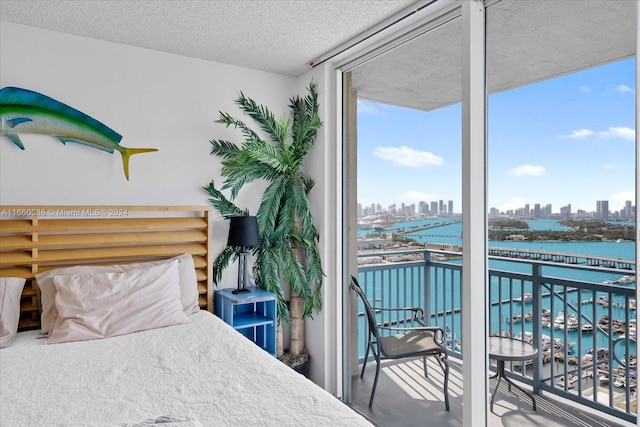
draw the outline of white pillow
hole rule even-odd
[[[184,312],[180,300],[178,260],[141,269],[130,270],[122,273],[106,272],[68,276],[54,276],[54,282],[56,289],[54,320],[46,340],[47,344],[105,338],[187,322],[187,316]]]
[[[9,346],[13,341],[16,335],[18,327],[20,315],[20,304],[21,296],[26,280],[25,278],[1,277],[0,280],[0,349]]]
[[[129,264],[124,264],[101,266],[78,266],[54,269],[34,275],[40,291],[41,315],[41,328],[43,334],[48,332],[51,327],[56,294],[54,283],[54,276],[71,276],[79,274],[93,274],[107,272],[121,273],[135,269],[143,269],[155,265],[166,263],[178,259],[179,265],[180,298],[186,315],[197,312],[199,308],[199,294],[193,257],[189,254],[184,254],[173,258],[157,261]]]

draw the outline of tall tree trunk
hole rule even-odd
[[[291,319],[291,329],[290,346],[289,350],[292,356],[296,356],[302,354],[304,351],[304,320],[302,314],[303,314],[304,300],[297,293],[292,290],[291,295],[290,311]]]
[[[281,324],[278,324],[276,332],[276,354],[278,358],[282,357],[284,353],[284,341],[283,328]]]

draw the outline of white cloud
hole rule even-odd
[[[425,202],[438,199],[438,195],[411,190],[410,190],[400,195],[400,200],[411,202],[416,202],[425,201]]]
[[[617,91],[623,93],[628,93],[632,94],[635,93],[634,89],[633,89],[630,87],[623,84],[619,84],[616,88]]]
[[[608,131],[602,131],[598,133],[599,136],[606,139],[611,138],[620,138],[631,141],[635,141],[635,130],[631,128],[627,127],[609,127]]]
[[[587,93],[590,92],[591,89],[589,87],[585,86],[580,86],[579,89],[579,91],[583,93]]]
[[[587,129],[580,129],[578,130],[573,130],[571,134],[558,136],[559,139],[571,139],[584,138],[592,135],[595,133],[591,130]]]
[[[609,208],[610,211],[615,211],[624,208],[626,201],[631,201],[633,206],[635,203],[635,191],[626,191],[613,194],[611,196]]]
[[[636,140],[635,139],[635,130],[628,127],[621,126],[617,127],[610,127],[605,131],[601,131],[597,132],[597,136],[602,139],[615,138],[620,138],[632,141]],[[585,138],[596,134],[593,130],[582,128],[584,129],[573,130],[570,134],[566,135],[561,135],[556,138],[560,139],[576,139]]]
[[[515,196],[497,208],[502,212],[505,212],[509,210],[517,210],[515,209],[523,208],[527,202],[525,198]]]
[[[420,151],[404,146],[400,147],[376,147],[374,150],[374,155],[384,160],[391,161],[395,166],[414,167],[421,167],[427,165],[440,165],[444,164],[443,158],[427,151]]]
[[[357,111],[358,113],[369,114],[379,114],[383,113],[377,105],[371,102],[364,100],[361,99],[357,100]]]
[[[507,174],[513,176],[540,176],[546,173],[546,169],[542,166],[531,165],[525,164],[526,165],[521,165],[514,168],[508,171],[507,170]]]

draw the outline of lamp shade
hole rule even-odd
[[[230,226],[227,245],[228,246],[254,247],[260,245],[260,240],[257,223],[257,218],[254,216],[239,216],[230,218]]]

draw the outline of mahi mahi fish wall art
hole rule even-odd
[[[0,135],[6,135],[15,145],[24,150],[24,146],[18,135],[30,133],[52,135],[64,144],[72,142],[84,145],[111,153],[115,150],[119,151],[122,157],[125,176],[129,181],[129,159],[131,155],[142,153],[158,151],[154,148],[127,148],[120,145],[122,136],[110,128],[93,118],[71,107],[45,95],[37,92],[15,87],[5,87],[0,90]]]

